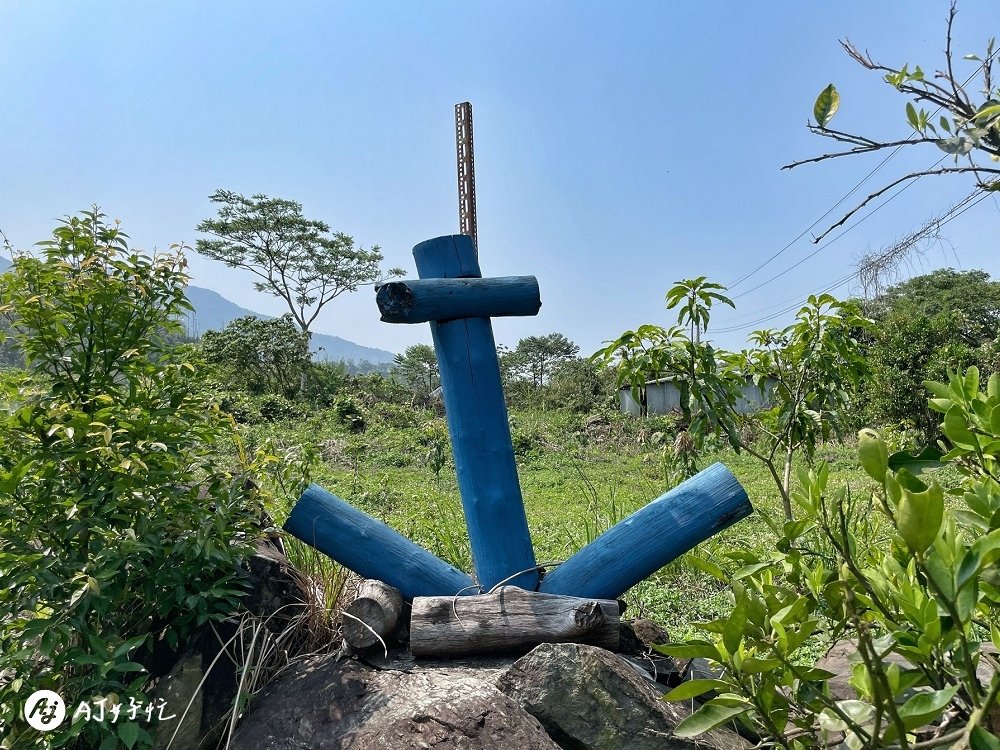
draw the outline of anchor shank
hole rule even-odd
[[[457,475],[478,581],[485,590],[521,571],[529,570],[507,582],[528,590],[535,589],[539,580],[519,484],[491,323],[488,318],[474,317],[430,323],[438,362]],[[475,250],[470,238],[461,234],[432,239],[417,245],[413,252],[420,278],[477,278],[481,275]]]

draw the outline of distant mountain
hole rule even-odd
[[[241,307],[214,291],[196,286],[189,286],[186,291],[188,299],[195,308],[193,315],[189,317],[188,328],[191,334],[200,336],[207,330],[221,330],[232,320],[240,317],[251,316],[263,319],[271,319],[275,316],[264,315]],[[365,360],[374,363],[391,363],[395,355],[388,351],[364,346],[336,336],[314,332],[312,336],[312,348],[318,359],[334,361],[346,361],[351,360],[358,362]]]
[[[196,286],[189,286],[186,291],[188,299],[195,309],[189,317],[186,326],[190,334],[199,336],[208,330],[221,330],[232,320],[239,317],[252,316],[264,319],[270,319],[274,317],[258,313],[241,307],[214,291]],[[382,364],[393,362],[394,354],[384,350],[364,346],[339,337],[320,333],[312,333],[312,348],[318,360],[367,362]],[[0,272],[4,271],[12,264],[8,260],[0,256]]]

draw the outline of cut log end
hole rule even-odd
[[[366,580],[359,587],[357,597],[342,611],[347,615],[343,618],[342,632],[345,642],[354,649],[359,650],[371,647],[388,639],[396,628],[402,611],[403,603],[402,596],[398,590],[380,581]]]
[[[598,629],[606,623],[606,619],[603,609],[598,601],[586,601],[578,606],[575,613],[574,618],[577,627],[583,632],[588,632]]]
[[[406,322],[408,315],[414,306],[414,295],[407,284],[400,282],[389,282],[378,286],[376,293],[376,298],[383,322],[398,323]]]

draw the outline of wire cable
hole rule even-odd
[[[788,250],[853,194],[894,157],[905,144],[900,144],[893,149],[882,161],[825,212],[793,239],[749,272],[727,286],[730,291],[743,282],[755,275],[774,260]],[[978,66],[976,70],[962,83],[963,87],[974,79],[996,55],[1000,54],[1000,49],[998,49]],[[942,111],[943,107],[939,106],[927,119],[933,118]],[[884,207],[897,193],[879,205]],[[941,159],[929,168],[932,169],[939,164]],[[780,277],[783,273],[769,279],[770,281]],[[817,253],[814,252],[807,257],[812,257]],[[823,246],[828,246],[832,241]],[[863,219],[856,223],[861,223]]]
[[[796,302],[772,314],[740,324],[732,325],[723,328],[713,329],[712,334],[735,332],[746,329],[774,319],[801,307],[802,302]],[[935,224],[939,228],[944,226],[981,202],[992,193],[984,191],[977,200],[972,201],[968,198],[955,206],[943,215]],[[826,293],[845,285],[859,276],[862,271],[857,270],[840,278],[824,288],[811,293],[815,295]],[[875,260],[884,259],[890,255],[892,251],[889,251]]]
[[[753,292],[774,281],[818,254],[858,226],[893,200],[918,181],[912,179],[888,198],[843,231],[782,271],[748,290],[736,295],[732,295],[732,299],[737,299]],[[948,155],[944,155],[929,168],[932,169],[942,162]]]

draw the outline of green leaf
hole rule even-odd
[[[662,699],[666,701],[676,701],[685,700],[699,696],[713,690],[722,691],[729,689],[730,686],[724,681],[713,679],[695,679],[686,681],[666,694]]]
[[[695,737],[722,725],[747,711],[744,706],[725,706],[712,702],[708,702],[700,707],[695,713],[689,716],[679,723],[674,731],[674,735],[678,737],[689,738]]]
[[[936,145],[943,151],[948,154],[957,156],[966,155],[972,151],[975,146],[974,141],[970,138],[963,135],[957,135],[936,141]]]
[[[920,131],[919,120],[915,107],[910,101],[906,105],[906,111],[907,121],[914,130]]]
[[[873,430],[866,428],[858,432],[858,455],[863,468],[868,475],[880,484],[884,482],[886,472],[890,466],[887,446],[878,433]]]
[[[119,738],[126,747],[130,749],[134,746],[139,736],[139,725],[133,722],[128,722],[118,726],[117,731]]]
[[[115,664],[113,668],[115,671],[122,672],[142,672],[145,668],[141,664],[134,662],[121,662]]]
[[[955,696],[959,686],[951,686],[944,689],[931,692],[919,693],[908,700],[899,708],[899,713],[907,729],[915,729],[931,722],[939,716]]]
[[[692,567],[705,573],[720,581],[727,582],[730,580],[721,567],[717,564],[698,554],[690,553],[683,558]]]
[[[933,481],[928,489],[922,492],[915,492],[908,489],[903,490],[901,499],[898,505],[897,524],[900,534],[914,552],[923,553],[934,541],[937,537],[943,521],[944,501],[943,489]]]
[[[976,726],[970,733],[969,738],[969,746],[970,750],[1000,750],[1000,739],[980,726]]]
[[[926,380],[921,383],[922,385],[938,398],[953,400],[956,395],[947,384],[937,381]]]
[[[977,445],[976,438],[967,425],[965,414],[960,406],[955,404],[948,411],[942,424],[942,429],[945,435],[955,446],[964,450],[974,450]]]
[[[737,651],[745,633],[750,607],[749,595],[744,593],[738,600],[724,627],[722,634],[722,639],[726,648],[731,654]]]
[[[813,115],[817,123],[820,128],[825,128],[839,109],[840,97],[833,83],[831,83],[820,93],[815,102]]]
[[[944,464],[941,460],[943,454],[936,446],[926,446],[918,454],[913,454],[906,451],[899,451],[889,456],[888,461],[889,468],[895,471],[905,468],[914,474],[919,474],[924,471],[940,469]]]

